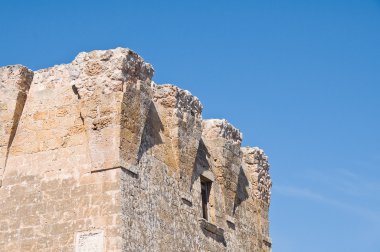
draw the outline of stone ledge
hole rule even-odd
[[[235,218],[229,215],[226,215],[226,219],[227,225],[228,227],[234,230],[236,229]]]
[[[115,169],[119,169],[119,168],[127,172],[133,177],[138,178],[139,173],[138,175],[137,167],[133,166],[128,166],[130,167],[126,168],[122,166],[114,166],[116,167],[111,167],[107,168],[97,169],[91,170],[91,174],[92,173],[102,172]]]
[[[126,170],[136,175],[137,176],[139,175],[138,171],[138,167],[133,165],[131,165],[127,168],[121,167],[121,168]]]
[[[199,219],[200,224],[202,229],[206,230],[210,232],[219,236],[224,236],[224,229],[220,228],[214,224],[211,223],[204,219]]]
[[[206,170],[202,172],[201,175],[203,177],[212,182],[216,181],[215,180],[214,173],[213,175],[212,171],[208,170]]]
[[[267,236],[263,236],[263,241],[266,246],[271,247],[272,243],[272,242],[271,238]]]
[[[235,218],[229,215],[226,216],[226,221],[232,223],[230,224],[235,224],[235,220],[236,222]]]
[[[182,200],[183,203],[191,207],[193,204],[193,202],[192,195],[188,193],[182,192],[181,192],[180,196]]]

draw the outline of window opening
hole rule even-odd
[[[208,210],[209,199],[211,186],[211,182],[203,180],[201,180],[201,188],[202,206],[202,217],[207,220],[208,220],[209,215]]]

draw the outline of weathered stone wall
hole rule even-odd
[[[135,53],[128,49],[119,48],[112,50],[80,53],[72,63],[34,72],[22,66],[0,67],[0,162],[0,251],[221,251],[270,251],[269,227],[268,216],[271,184],[268,161],[263,151],[257,148],[241,147],[242,133],[224,120],[202,120],[202,106],[199,100],[187,91],[169,84],[157,85],[152,80],[153,68]],[[209,220],[202,219],[201,178],[207,178],[212,184],[208,203]]]

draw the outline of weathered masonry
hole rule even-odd
[[[118,48],[113,50],[80,53],[72,63],[53,67],[34,72],[20,65],[1,67],[0,73],[0,251],[225,251],[249,251],[266,252],[271,250],[268,217],[271,183],[267,156],[257,147],[241,147],[242,133],[224,120],[202,120],[202,106],[199,100],[188,92],[172,85],[156,85],[152,80],[153,68],[138,55],[129,49]]]

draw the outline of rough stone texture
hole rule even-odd
[[[119,48],[111,50],[80,53],[72,63],[33,72],[20,65],[0,68],[0,182],[0,251],[261,251],[271,251],[268,216],[271,184],[268,159],[260,148],[241,147],[242,133],[225,120],[202,120],[202,106],[199,100],[189,92],[169,84],[157,85],[152,80],[153,68],[130,49]],[[205,178],[212,182],[208,204],[209,220],[202,219],[201,181]]]

